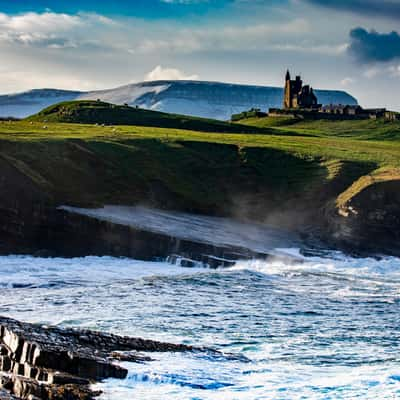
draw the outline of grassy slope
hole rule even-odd
[[[323,120],[305,121],[282,117],[280,118],[254,118],[242,120],[239,122],[247,126],[253,126],[259,128],[273,128],[277,130],[285,132],[287,131],[299,134],[307,134],[322,137],[330,137],[328,136],[368,140],[393,140],[395,141],[400,140],[400,121],[393,122],[382,120],[351,120],[335,121]]]
[[[340,137],[332,134],[305,128],[303,124],[300,129],[297,125],[284,128],[285,135],[281,134],[282,128],[271,128],[271,134],[246,134],[201,132],[178,129],[170,129],[150,127],[128,126],[106,127],[87,125],[48,123],[45,128],[44,123],[30,122],[0,122],[0,140],[25,142],[46,141],[60,141],[68,139],[80,139],[86,141],[99,140],[109,142],[125,140],[152,139],[168,142],[183,140],[237,145],[241,147],[257,147],[270,148],[285,151],[303,157],[319,157],[323,158],[376,163],[381,166],[400,166],[400,139],[395,138],[380,140],[376,138],[372,140],[370,136],[378,136],[374,126],[366,128],[363,134],[358,134],[353,137]],[[306,130],[306,135],[301,135],[301,129]],[[397,124],[392,129],[398,129]],[[362,140],[365,136],[369,140]],[[289,134],[293,131],[293,135]]]
[[[76,203],[112,202],[131,203],[154,197],[165,198],[165,205],[205,212],[215,210],[220,213],[245,199],[247,205],[257,204],[257,195],[279,202],[283,198],[298,198],[310,192],[310,198],[331,183],[337,196],[349,189],[352,196],[364,187],[353,183],[370,173],[384,167],[385,173],[380,175],[384,180],[397,179],[400,166],[400,143],[397,135],[399,124],[388,125],[378,121],[347,121],[343,124],[324,121],[294,123],[266,119],[245,121],[248,125],[267,126],[273,134],[254,134],[210,133],[173,129],[131,126],[105,127],[90,125],[47,123],[47,130],[41,122],[0,122],[0,156],[34,182],[44,191],[60,201]],[[250,193],[255,193],[254,199],[250,200],[246,197]],[[384,140],[376,140],[381,133]],[[348,198],[349,192],[341,198]]]
[[[273,149],[266,149],[260,155],[250,147],[260,147],[246,135],[210,134],[190,131],[139,127],[101,127],[90,125],[48,124],[48,129],[43,129],[43,124],[26,122],[10,123],[0,123],[0,157],[5,157],[21,172],[42,187],[44,191],[53,193],[59,199],[75,202],[132,202],[149,197],[154,190],[161,192],[153,194],[169,199],[177,207],[207,212],[226,204],[233,193],[241,191],[241,186],[249,185],[249,190],[257,190],[257,185],[274,186],[287,185],[294,169],[300,177],[301,171],[311,169],[313,173],[320,174],[319,161],[307,160]],[[312,174],[308,173],[300,179],[302,183],[311,178]],[[282,161],[291,166],[287,171],[281,169]],[[298,179],[288,186],[294,186],[299,183]]]
[[[50,122],[57,123],[101,124],[114,125],[128,125],[185,129],[189,129],[198,131],[215,132],[248,132],[254,130],[254,128],[249,128],[242,124],[236,124],[215,120],[182,115],[171,114],[131,107],[126,105],[116,105],[99,101],[70,101],[53,105],[26,119],[30,121],[46,123]],[[266,131],[262,127],[259,131]]]
[[[337,204],[339,208],[343,208],[350,202],[353,197],[370,186],[377,183],[400,180],[400,161],[399,157],[400,145],[400,121],[394,122],[382,120],[353,120],[336,121],[322,120],[306,121],[289,118],[252,118],[239,121],[248,126],[273,129],[286,133],[291,132],[301,135],[305,133],[319,139],[320,143],[329,146],[333,145],[330,139],[342,140],[347,148],[348,156],[340,155],[341,159],[350,159],[357,157],[363,162],[369,161],[376,164],[376,168],[368,174],[359,178],[337,198]],[[333,156],[333,148],[328,149],[329,156]]]

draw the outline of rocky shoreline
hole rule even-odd
[[[203,351],[207,350],[184,345],[165,343],[137,338],[124,337],[88,330],[66,329],[23,323],[10,318],[0,317],[0,400],[91,400],[102,394],[91,389],[92,384],[108,378],[122,379],[126,378],[128,371],[117,364],[118,361],[141,362],[151,362],[150,358],[139,353],[142,352],[180,352]]]
[[[368,212],[365,205],[369,200],[364,200],[362,206],[352,202],[351,212],[341,216],[333,206],[324,208],[315,218],[314,224],[305,224],[298,234],[299,240],[292,246],[283,245],[261,250],[254,250],[245,245],[218,244],[202,238],[187,238],[183,236],[154,231],[142,226],[131,226],[72,213],[46,203],[17,204],[13,207],[0,207],[0,255],[14,254],[31,255],[42,257],[67,257],[102,256],[125,257],[148,261],[166,261],[186,267],[201,266],[211,268],[230,267],[239,260],[264,259],[277,256],[272,249],[282,247],[303,247],[307,253],[316,249],[328,248],[341,250],[352,256],[380,256],[384,254],[396,256],[400,255],[397,244],[400,239],[397,227],[400,220],[400,216],[393,212],[394,206],[383,212]]]
[[[244,243],[211,243],[210,238],[202,237],[188,237],[185,232],[174,234],[160,230],[156,231],[144,226],[135,226],[103,220],[73,213],[44,204],[32,205],[14,210],[0,210],[0,221],[3,216],[4,223],[0,229],[0,254],[29,254],[40,257],[67,257],[102,256],[125,257],[147,261],[167,261],[187,267],[193,267],[197,265],[209,268],[229,267],[235,264],[238,260],[265,259],[274,255],[272,250],[276,247],[285,247],[287,242],[274,238],[272,233],[270,239],[272,243],[277,245],[258,250],[250,248]]]

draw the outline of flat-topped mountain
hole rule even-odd
[[[197,81],[155,81],[127,85],[113,89],[107,90],[86,92],[51,89],[38,89],[21,93],[4,95],[0,96],[0,117],[14,117],[23,118],[38,112],[44,108],[63,101],[80,100],[99,100],[116,104],[126,104],[156,111],[189,115],[223,120],[227,120],[234,114],[253,108],[258,108],[265,110],[282,106],[283,88],[263,86],[257,86]],[[315,90],[321,104],[357,104],[357,100],[346,92],[333,90]]]

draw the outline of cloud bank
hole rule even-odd
[[[388,33],[380,33],[374,30],[368,31],[365,29],[360,27],[353,29],[350,33],[351,42],[348,50],[358,61],[363,63],[386,62],[400,58],[400,35],[395,31]]]

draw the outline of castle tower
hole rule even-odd
[[[293,96],[291,88],[291,76],[289,70],[287,70],[285,81],[284,100],[284,105],[283,103],[284,109],[288,109],[292,108],[293,103],[292,102],[292,96]]]
[[[300,76],[296,76],[295,80],[291,80],[291,76],[289,70],[288,70],[286,74],[285,81],[284,98],[283,107],[287,110],[291,109],[306,108],[312,108],[318,106],[318,101],[316,96],[312,88],[308,85],[303,86],[303,82]]]

